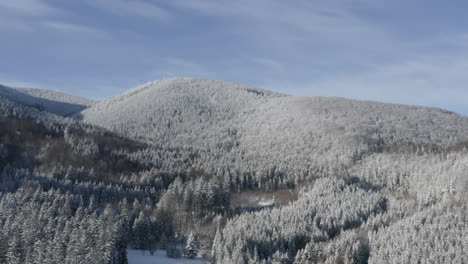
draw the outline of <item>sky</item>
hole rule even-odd
[[[35,0],[0,0],[0,83],[13,86],[48,88],[99,100],[115,95],[148,81],[183,76],[231,81],[300,96],[331,96],[440,107],[468,116],[468,2],[461,0],[442,1],[428,0],[290,0]]]

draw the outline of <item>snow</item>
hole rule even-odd
[[[144,253],[140,250],[128,250],[128,260],[129,264],[199,264],[208,263],[207,261],[200,257],[193,259],[182,258],[178,259],[172,259],[167,257],[165,250],[159,250],[155,251],[153,256],[150,255],[149,251],[144,252]]]
[[[189,78],[178,78],[147,83],[128,92],[103,101],[85,110],[80,113],[85,123],[104,127],[126,137],[138,139],[157,146],[198,152],[194,167],[213,175],[227,167],[242,174],[255,175],[258,181],[267,183],[266,188],[286,187],[291,183],[317,177],[317,173],[327,175],[322,169],[338,162],[346,167],[376,151],[410,149],[414,146],[431,146],[445,148],[459,142],[468,141],[468,117],[463,117],[440,109],[328,97],[311,97],[289,96],[232,83]],[[268,206],[267,202],[257,201],[254,206]],[[278,183],[273,183],[272,178],[278,179]]]
[[[188,146],[202,150],[227,149],[231,153],[243,153],[243,162],[248,164],[238,165],[245,168],[249,166],[257,168],[267,167],[272,163],[278,165],[291,161],[296,168],[309,168],[310,164],[336,162],[338,156],[328,153],[340,153],[338,159],[348,163],[349,155],[344,153],[343,148],[354,149],[367,146],[377,141],[391,144],[405,142],[409,139],[415,144],[427,144],[446,145],[451,144],[450,139],[458,137],[468,141],[468,119],[440,109],[344,99],[331,97],[311,97],[289,96],[261,89],[233,83],[192,78],[176,78],[146,83],[123,94],[112,97],[84,110],[80,114],[86,123],[104,127],[125,136],[143,139],[152,144],[180,148]],[[318,156],[312,158],[311,153]]]
[[[75,96],[56,91],[44,89],[26,88],[14,88],[0,85],[0,96],[13,102],[23,105],[33,107],[59,115],[66,116],[79,112],[95,104],[96,102],[88,99]]]
[[[89,107],[94,105],[98,102],[90,99],[77,96],[64,93],[63,92],[46,89],[34,88],[13,88],[22,93],[38,98],[60,102],[79,105]]]
[[[272,206],[274,204],[274,200],[260,200],[258,203],[259,205],[264,207],[267,206]]]

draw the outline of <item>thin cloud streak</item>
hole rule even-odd
[[[80,33],[103,35],[106,33],[102,31],[95,28],[90,27],[82,25],[68,23],[57,21],[46,21],[48,22],[43,22],[42,25],[48,28],[64,32],[65,33],[75,32]]]
[[[134,16],[147,18],[152,19],[157,19],[163,21],[167,21],[171,18],[171,14],[166,10],[153,3],[153,2],[138,0],[127,1],[123,0],[87,0],[88,4],[103,11],[116,15],[121,16],[127,16],[129,17]]]
[[[255,63],[267,68],[277,71],[283,71],[284,69],[283,65],[279,62],[271,59],[265,58],[252,58],[252,61]]]
[[[161,79],[184,76],[189,77],[209,78],[216,74],[203,65],[199,63],[185,59],[173,57],[166,57],[157,59],[158,63],[148,75],[150,79]]]
[[[388,54],[404,51],[408,44],[398,40],[382,26],[376,23],[372,23],[354,14],[350,8],[340,2],[332,1],[323,2],[313,1],[296,1],[294,6],[284,1],[268,1],[264,0],[254,1],[242,0],[238,1],[216,0],[196,0],[190,1],[174,0],[169,3],[178,9],[194,11],[206,16],[233,20],[229,25],[240,32],[244,38],[249,39],[253,45],[265,47],[277,56],[281,56],[299,59],[315,55],[314,62],[347,61],[358,61],[362,64],[373,60],[374,57],[392,57]],[[279,60],[273,57],[272,60]],[[245,21],[249,21],[248,26]]]
[[[5,0],[0,2],[0,8],[6,10],[10,11],[19,15],[34,16],[49,16],[53,15],[62,14],[63,11],[49,4],[43,0]]]
[[[461,111],[467,115],[468,107],[460,107],[467,105],[468,91],[467,87],[468,81],[468,48],[463,53],[455,55],[429,55],[394,64],[384,65],[376,65],[373,69],[358,73],[327,76],[321,80],[304,83],[275,81],[261,84],[262,87],[282,91],[287,90],[296,95],[304,95],[337,96],[349,98],[369,100],[440,107],[455,111]]]

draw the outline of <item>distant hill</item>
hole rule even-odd
[[[457,141],[459,136],[468,140],[468,118],[442,109],[354,100],[330,97],[304,97],[290,96],[252,87],[221,81],[215,81],[192,78],[177,78],[167,80],[151,82],[96,104],[81,113],[84,121],[109,128],[128,135],[140,137],[159,142],[165,142],[175,145],[192,144],[197,143],[203,146],[209,145],[218,139],[226,139],[236,132],[239,143],[258,144],[265,142],[296,141],[289,143],[312,144],[318,138],[354,140],[358,141],[379,140],[395,144],[405,142],[447,145]]]
[[[162,81],[150,82],[104,101],[82,112],[84,122],[91,123],[110,128],[127,135],[165,142],[175,145],[179,145],[187,143],[205,145],[210,141],[208,137],[225,137],[228,128],[235,129],[239,127],[238,122],[243,120],[260,106],[272,98],[283,97],[284,95],[252,87],[221,81],[213,81],[190,78],[176,78]]]
[[[81,112],[84,122],[105,127],[126,136],[143,139],[152,144],[183,148],[188,147],[211,153],[211,159],[225,160],[220,164],[227,164],[243,171],[257,171],[257,174],[266,174],[262,170],[274,170],[289,174],[299,174],[295,177],[300,179],[302,174],[310,174],[324,164],[336,163],[348,166],[368,155],[375,152],[417,149],[423,146],[427,148],[445,148],[468,140],[468,118],[441,109],[433,108],[324,97],[304,97],[290,96],[252,87],[221,81],[215,81],[192,78],[177,78],[151,82],[99,103]]]
[[[20,104],[36,108],[42,111],[46,111],[63,116],[69,116],[85,109],[95,104],[96,102],[92,100],[79,97],[52,90],[32,88],[14,88],[0,85],[0,96]]]

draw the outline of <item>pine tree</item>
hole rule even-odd
[[[194,236],[193,232],[191,232],[187,240],[185,250],[186,248],[186,255],[187,257],[192,259],[196,257],[198,254],[198,241],[197,241],[195,236]]]
[[[128,243],[127,239],[126,226],[125,228],[126,223],[122,220],[120,221],[115,226],[115,230],[114,234],[115,238],[114,237],[115,243],[115,254],[116,264],[128,264],[127,255],[127,249]]]
[[[132,229],[133,233],[133,242],[132,244],[135,249],[139,249],[143,250],[148,249],[148,236],[150,232],[150,228],[148,219],[145,215],[143,211],[141,211],[139,216],[135,221]]]
[[[6,255],[7,263],[12,264],[18,264],[22,263],[22,260],[23,254],[21,246],[21,242],[18,236],[15,235],[10,241],[7,251]]]

